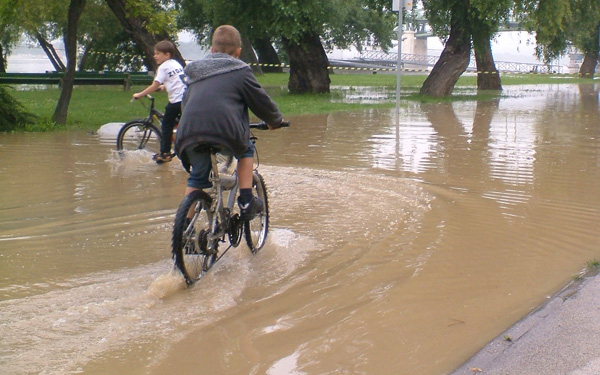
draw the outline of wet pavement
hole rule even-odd
[[[525,375],[587,375],[600,374],[600,310],[600,276],[595,271],[576,281],[570,283],[550,300],[493,340],[451,375],[470,375],[478,373],[490,375],[510,375],[514,374]]]

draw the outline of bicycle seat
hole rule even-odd
[[[210,143],[202,143],[194,147],[194,151],[200,153],[206,153],[215,154],[223,152],[224,148],[224,146],[218,144]]]

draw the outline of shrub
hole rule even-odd
[[[26,111],[24,106],[9,94],[8,90],[4,86],[0,86],[0,132],[7,132],[17,130],[24,130],[26,126],[33,124],[36,120],[36,116]]]

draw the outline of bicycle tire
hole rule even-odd
[[[201,190],[196,190],[187,195],[181,203],[177,211],[175,218],[172,237],[172,255],[174,258],[175,266],[183,275],[187,284],[191,285],[201,278],[212,266],[217,259],[218,241],[215,244],[214,252],[210,254],[207,253],[207,238],[212,220],[212,215],[210,211],[211,199],[209,195]],[[193,208],[194,214],[191,220],[187,218],[188,214]]]
[[[244,233],[246,242],[252,253],[255,254],[263,248],[268,234],[269,222],[269,210],[267,189],[263,177],[256,171],[253,172],[253,182],[252,186],[253,194],[262,200],[264,205],[263,211],[251,220],[245,221],[244,224]]]
[[[133,120],[122,126],[117,136],[117,150],[120,152],[131,152],[139,150],[144,150],[149,152],[155,154],[160,152],[161,130],[155,124],[142,120]]]

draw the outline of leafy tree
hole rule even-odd
[[[65,124],[67,119],[68,109],[73,89],[76,66],[77,54],[77,49],[78,23],[85,6],[87,0],[71,0],[68,10],[67,25],[64,39],[67,58],[67,65],[66,70],[61,87],[61,94],[52,118],[57,124]]]
[[[200,35],[200,39],[205,38],[213,28],[222,24],[230,24],[236,27],[242,35],[247,37],[255,47],[259,44],[265,48],[260,49],[259,55],[266,56],[273,51],[268,48],[275,42],[281,46],[289,60],[290,70],[289,90],[293,93],[318,92],[328,92],[330,83],[327,58],[324,47],[338,46],[343,48],[353,44],[358,45],[369,36],[373,36],[385,48],[390,47],[396,18],[389,10],[390,2],[385,0],[305,0],[301,2],[285,0],[179,0],[184,13],[184,24],[189,25]]]
[[[20,31],[18,27],[11,22],[9,18],[5,20],[0,12],[0,30],[3,30],[0,36],[0,72],[5,72],[7,67],[7,58],[10,53],[12,48],[19,42],[20,35]]]
[[[573,16],[570,22],[570,29],[573,33],[571,40],[573,45],[583,52],[585,57],[579,72],[580,76],[590,78],[594,78],[594,73],[600,56],[600,2],[592,0],[578,0],[572,2]]]
[[[512,4],[512,0],[423,0],[426,17],[435,34],[445,41],[445,47],[439,59],[421,88],[421,93],[425,95],[438,96],[450,95],[458,79],[466,69],[469,63],[471,47],[474,49],[478,73],[478,89],[502,89],[500,79],[493,58],[490,41],[497,32],[501,23],[507,21]]]
[[[10,0],[0,5],[1,22],[19,26],[12,31],[16,34],[23,32],[33,39],[37,39],[48,55],[58,71],[65,68],[60,59],[56,59],[57,54],[47,41],[49,37],[53,39],[58,36],[63,36],[67,58],[66,70],[61,87],[61,93],[52,120],[60,124],[66,123],[67,114],[73,86],[76,66],[77,50],[77,28],[79,20],[85,6],[85,0],[71,0],[67,7],[63,1],[56,0],[43,2],[31,0]]]
[[[344,48],[354,45],[360,49],[361,43],[368,37],[373,36],[376,42],[385,49],[391,47],[391,41],[396,20],[395,15],[389,11],[389,1],[372,0],[334,1],[324,2],[316,0],[302,3],[292,2],[273,23],[279,28],[274,30],[276,35],[282,35],[282,44],[289,59],[290,69],[290,79],[288,87],[292,93],[316,92],[329,92],[329,83],[328,60],[321,44],[321,39],[329,49],[334,45]],[[288,2],[280,1],[282,7]]]
[[[500,26],[504,22],[508,22],[510,10],[512,7],[512,0],[497,0],[493,1],[479,0],[470,0],[472,8],[470,12],[471,26],[472,31],[471,34],[473,47],[475,54],[476,64],[478,73],[477,80],[477,87],[481,90],[489,89],[498,90],[502,89],[500,77],[495,65],[491,48],[491,40],[498,31]]]
[[[0,37],[0,42],[3,46],[5,55],[9,54],[11,47],[15,46],[20,40],[21,37],[24,33],[30,40],[39,42],[53,64],[56,70],[63,70],[64,66],[53,47],[47,40],[61,37],[66,23],[67,6],[61,1],[55,0],[42,2],[34,0],[8,0],[0,3],[0,26],[4,30]]]
[[[598,61],[600,44],[599,36],[600,32],[600,2],[596,0],[573,0],[569,1],[551,0],[540,2],[529,0],[516,0],[516,14],[523,20],[523,24],[531,31],[535,32],[537,44],[536,53],[539,58],[549,62],[559,57],[573,46],[583,52],[585,56],[584,61],[580,69],[579,74],[584,77],[592,78]]]
[[[436,35],[448,35],[445,42],[445,46],[438,60],[420,90],[420,94],[439,97],[450,95],[456,83],[469,64],[471,48],[471,32],[468,14],[469,0],[442,0],[438,1],[424,1],[426,17]]]
[[[175,21],[176,17],[176,9],[171,7],[171,1],[166,1],[163,3],[157,0],[146,1],[136,0],[105,0],[108,5],[123,27],[131,36],[133,40],[144,52],[144,65],[151,71],[156,71],[157,66],[153,58],[154,52],[154,45],[159,41],[167,39],[174,40],[177,30]],[[185,61],[179,52],[174,58],[178,60],[185,67]]]
[[[132,40],[131,35],[127,33],[114,14],[103,0],[96,0],[88,4],[80,22],[80,29],[79,42],[81,53],[78,70],[82,71],[86,70],[99,71],[105,70],[118,71],[139,71],[144,65],[144,51]]]

